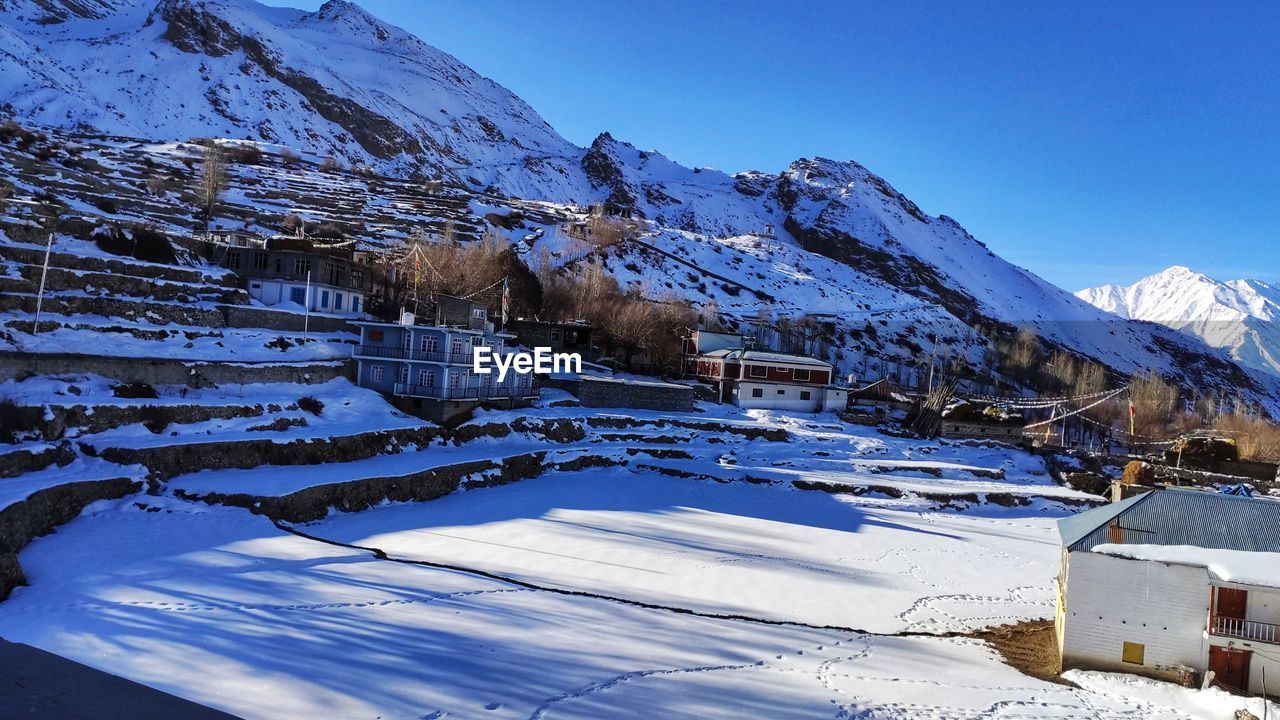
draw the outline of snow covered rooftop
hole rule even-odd
[[[1205,567],[1213,577],[1221,581],[1280,588],[1280,552],[1257,552],[1204,548],[1186,545],[1116,544],[1107,543],[1093,547],[1094,552],[1128,558],[1200,566]]]
[[[826,368],[830,368],[831,364],[811,357],[774,352],[734,349],[721,349],[701,354],[706,357],[736,361],[740,360],[797,365],[805,365]]]

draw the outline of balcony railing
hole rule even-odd
[[[405,396],[447,400],[479,400],[502,399],[520,399],[538,397],[531,385],[467,387],[453,388],[396,383],[394,387],[394,394]]]
[[[1209,631],[1214,635],[1275,644],[1280,643],[1280,625],[1220,616],[1213,616]]]
[[[394,359],[401,360],[431,362],[450,364],[471,364],[473,360],[473,354],[469,352],[452,352],[426,351],[406,349],[395,347],[362,345],[357,347],[354,354],[357,357]]]

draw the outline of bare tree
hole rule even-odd
[[[202,205],[203,232],[207,236],[217,203],[226,187],[227,181],[226,167],[227,163],[224,151],[215,143],[211,143],[205,146],[202,161],[201,172],[197,189],[197,193]]]

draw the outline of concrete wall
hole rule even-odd
[[[1204,638],[1207,627],[1211,589],[1209,574],[1205,568],[1122,558],[1090,552],[1071,552],[1068,559],[1063,626],[1062,659],[1064,668],[1084,668],[1136,673],[1171,678],[1180,664],[1204,672],[1207,662],[1207,644]],[[1123,645],[1126,641],[1145,645],[1144,662],[1141,666],[1121,661]]]

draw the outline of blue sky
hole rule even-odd
[[[605,130],[644,149],[657,149],[684,165],[779,171],[795,158],[818,155],[862,162],[933,214],[950,214],[999,254],[1070,290],[1107,282],[1128,283],[1172,264],[1187,265],[1224,280],[1242,275],[1280,282],[1280,12],[1280,3],[1127,2],[767,2],[751,0],[618,1],[363,0],[367,10],[420,36],[522,96],[568,139],[583,145]],[[274,2],[314,9],[319,1]]]

